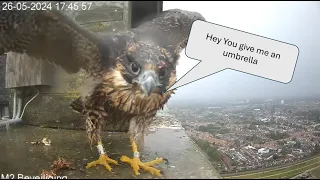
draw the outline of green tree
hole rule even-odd
[[[282,147],[281,154],[282,155],[286,155],[292,152],[291,151],[289,148],[285,147],[283,149]]]
[[[214,147],[210,146],[209,142],[207,141],[203,141],[205,140],[198,139],[194,137],[191,137],[191,138],[200,148],[202,150],[207,154],[210,158],[211,159],[215,161],[219,161],[221,160],[221,156],[220,153],[214,145]]]
[[[207,127],[207,129],[214,129],[215,128],[213,124],[208,124]]]
[[[274,161],[275,160],[279,159],[279,155],[275,154],[273,156]]]
[[[210,147],[206,150],[206,154],[213,160],[216,161],[220,161],[221,159],[220,153],[219,152],[216,148],[212,147]]]
[[[198,131],[206,132],[207,128],[206,130],[206,126],[202,125],[200,125],[198,129],[200,130]]]
[[[267,136],[274,140],[278,140],[283,139],[288,137],[290,136],[286,133],[276,132],[271,131]]]
[[[257,129],[255,125],[254,124],[250,124],[248,128],[248,129],[253,130]]]
[[[293,146],[293,147],[298,149],[301,148],[301,142],[300,141],[296,141],[296,142]]]
[[[277,141],[277,144],[281,146],[282,146],[286,143],[283,141]]]
[[[315,147],[315,151],[316,153],[320,153],[320,145],[318,144],[316,144]]]

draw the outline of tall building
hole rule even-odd
[[[281,100],[280,103],[283,104],[284,104],[284,100]]]

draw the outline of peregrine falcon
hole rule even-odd
[[[97,34],[83,28],[60,11],[0,11],[0,55],[9,52],[24,53],[31,57],[41,60],[45,60],[61,67],[68,73],[75,73],[82,69],[86,70],[90,76],[84,86],[91,88],[81,92],[81,97],[72,102],[71,107],[76,111],[86,116],[86,130],[91,145],[96,143],[100,154],[98,160],[88,163],[86,167],[89,168],[99,164],[105,166],[108,171],[112,169],[109,164],[118,164],[115,160],[109,158],[103,148],[100,133],[105,124],[111,124],[115,126],[120,126],[124,124],[129,124],[128,132],[133,150],[133,159],[122,155],[120,161],[130,164],[137,176],[140,168],[155,175],[160,176],[160,171],[151,166],[164,161],[162,157],[150,162],[141,162],[139,158],[139,150],[142,145],[145,130],[155,117],[157,111],[165,105],[175,90],[166,91],[176,82],[176,67],[180,52],[186,47],[191,27],[195,20],[206,20],[200,13],[176,9],[162,12],[150,20],[143,23],[136,28],[122,32]]]

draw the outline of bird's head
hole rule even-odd
[[[129,50],[124,57],[120,61],[122,67],[121,70],[121,74],[126,83],[132,86],[132,88],[143,96],[151,96],[152,94],[156,94],[161,95],[165,93],[167,89],[175,82],[176,78],[175,67],[175,63],[172,58],[167,51],[163,48],[142,43],[135,43],[128,48]]]
[[[107,81],[106,91],[109,97],[115,107],[123,111],[134,114],[138,114],[147,113],[162,108],[174,92],[173,90],[167,91],[167,89],[173,85],[176,80],[175,62],[175,58],[170,56],[170,54],[165,49],[158,46],[148,44],[140,42],[129,43],[126,52],[117,57],[116,66],[113,70],[107,73],[104,79]]]

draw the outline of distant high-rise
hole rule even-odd
[[[281,100],[280,103],[283,104],[284,104],[284,100]]]
[[[249,99],[246,99],[246,102],[247,104],[251,102],[250,101]]]

